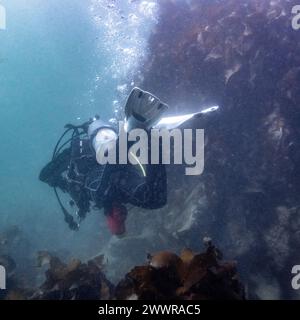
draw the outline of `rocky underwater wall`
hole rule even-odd
[[[112,247],[117,255],[129,245],[141,249],[141,255],[145,248],[165,246],[175,250],[183,245],[197,249],[199,237],[210,235],[230,258],[237,259],[251,296],[255,298],[294,298],[298,295],[290,286],[292,265],[299,264],[300,226],[300,90],[300,32],[293,29],[291,23],[292,16],[291,11],[295,1],[278,0],[272,1],[239,0],[217,1],[193,1],[160,1],[160,14],[157,26],[149,41],[149,55],[136,79],[138,85],[154,93],[171,106],[170,113],[183,113],[216,104],[220,105],[220,113],[213,123],[195,123],[195,127],[204,127],[206,138],[204,173],[198,177],[186,177],[175,169],[169,169],[169,199],[167,207],[157,212],[134,214],[130,224],[136,239],[128,240]],[[137,237],[142,240],[136,245]],[[141,230],[141,225],[148,226]]]

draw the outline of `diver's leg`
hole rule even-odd
[[[105,168],[100,180],[100,186],[97,190],[97,194],[96,199],[101,200],[103,206],[109,208],[112,203],[129,203],[136,206],[151,209],[160,208],[166,204],[167,198],[167,179],[165,166],[161,164],[154,165],[150,164],[146,165],[134,165],[130,164],[120,165],[121,164],[111,165],[107,164]],[[150,152],[148,157],[151,157]],[[100,207],[100,202],[98,206]]]
[[[155,209],[163,207],[166,203],[167,199],[167,187],[166,170],[164,165],[146,165],[145,170],[146,176],[141,176],[137,170],[137,168],[132,166],[128,168],[126,175],[125,173],[126,178],[122,182],[119,187],[127,200],[126,202],[133,204],[133,205],[147,209]]]

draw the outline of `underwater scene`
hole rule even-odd
[[[0,200],[0,300],[13,300],[297,300],[300,296],[300,0],[0,0],[0,123],[1,133]]]

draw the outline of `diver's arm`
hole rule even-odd
[[[42,169],[39,175],[39,179],[43,182],[47,183],[49,186],[54,187],[58,187],[64,191],[68,190],[67,189],[67,184],[65,180],[62,176],[63,172],[65,172],[68,168],[70,161],[71,154],[71,150],[72,149],[68,148],[64,150],[59,154],[50,162]]]
[[[90,200],[87,192],[85,188],[81,188],[81,189],[79,192],[77,189],[73,188],[75,186],[70,186],[69,189],[69,193],[72,198],[74,201],[78,209],[77,214],[78,216],[81,220],[85,218],[88,212],[90,212]]]

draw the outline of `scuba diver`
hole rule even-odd
[[[106,123],[97,116],[81,125],[66,124],[66,130],[60,138],[54,149],[52,159],[40,172],[39,179],[53,188],[66,222],[71,230],[78,230],[80,223],[90,211],[92,206],[98,209],[103,209],[106,217],[107,226],[113,235],[121,236],[126,232],[125,224],[127,213],[127,206],[131,205],[146,209],[156,209],[161,208],[167,203],[167,180],[165,164],[140,164],[134,165],[130,163],[120,164],[119,160],[116,164],[100,164],[97,158],[99,147],[108,151],[112,141],[119,145],[119,131],[114,125]],[[129,95],[125,108],[125,124],[127,132],[134,129],[143,129],[147,131],[153,128],[164,128],[171,129],[179,126],[188,120],[205,114],[208,109],[194,114],[186,115],[182,117],[172,117],[162,118],[162,114],[168,109],[168,105],[164,103],[154,95],[135,87]],[[76,218],[67,211],[58,194],[58,189],[71,196],[70,206],[77,206]],[[150,148],[151,141],[149,141],[147,152],[151,153]],[[67,134],[71,134],[70,138],[63,142]],[[213,111],[218,107],[213,107],[208,111]],[[118,159],[120,155],[116,154]]]

